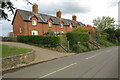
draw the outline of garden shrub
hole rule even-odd
[[[109,35],[110,34],[104,33],[103,32],[99,38],[104,39],[102,40],[107,40]]]
[[[17,37],[19,42],[28,43],[32,44],[30,43],[35,44],[42,45],[46,47],[55,47],[60,45],[60,38],[55,36],[42,35],[40,36],[32,36],[29,35],[25,36],[19,36]]]
[[[70,45],[76,44],[78,42],[82,43],[85,42],[89,42],[90,38],[89,34],[76,32],[68,32],[66,36],[67,36],[67,39],[70,43]]]
[[[97,42],[102,46],[107,46],[105,47],[111,46],[115,45],[114,44],[106,40],[100,39],[101,38],[97,39]]]
[[[85,45],[79,44],[74,44],[72,48],[72,51],[78,53],[84,52],[88,51],[87,47],[83,46]]]
[[[13,42],[17,42],[17,37],[2,37],[2,41],[6,41]]]

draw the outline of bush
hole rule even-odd
[[[42,45],[46,47],[55,47],[60,45],[60,38],[55,36],[49,36],[45,35],[37,36],[31,36],[27,35],[29,36],[18,36],[18,41],[21,42],[25,43],[29,43],[32,44],[30,43],[35,44]]]
[[[55,35],[54,31],[53,31],[50,29],[48,29],[46,33],[43,35]]]
[[[109,34],[106,33],[102,33],[100,37],[100,39],[107,40],[109,35]]]
[[[89,34],[76,32],[68,32],[67,35],[67,39],[70,43],[70,45],[76,44],[78,42],[82,43],[85,42],[89,42],[90,38]]]
[[[17,37],[2,37],[2,41],[6,41],[17,42]]]
[[[67,39],[70,43],[70,47],[72,50],[73,45],[78,43],[78,42],[82,43],[85,42],[89,42],[90,38],[89,34],[76,32],[68,32],[66,36],[67,36]]]
[[[87,47],[86,47],[81,44],[74,44],[72,48],[72,51],[78,53],[84,52],[88,51]]]
[[[111,46],[115,45],[114,44],[106,40],[101,39],[97,39],[97,42],[102,46],[107,46],[105,47]]]

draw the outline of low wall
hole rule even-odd
[[[22,64],[27,64],[35,60],[35,52],[33,51],[30,52],[18,55],[12,56],[7,57],[2,59],[2,69],[3,71],[6,70],[10,69],[15,68],[19,65]]]

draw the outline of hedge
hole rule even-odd
[[[98,43],[102,46],[108,47],[109,46],[113,46],[114,44],[106,40],[100,39],[101,38],[97,39],[97,43]]]
[[[89,34],[85,33],[73,32],[68,32],[67,35],[67,39],[70,43],[71,44],[76,44],[78,42],[82,43],[85,42],[89,42],[90,38]]]
[[[55,47],[60,45],[60,38],[55,36],[41,35],[37,36],[33,35],[35,36],[31,35],[33,36],[29,35],[26,35],[28,36],[17,36],[18,42],[29,43],[40,45],[47,47]]]

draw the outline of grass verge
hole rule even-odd
[[[26,53],[32,51],[32,49],[23,48],[19,47],[10,46],[6,45],[0,45],[0,48],[2,48],[2,56],[3,58],[9,56],[18,55],[24,53]],[[0,57],[1,57],[1,56],[0,55]]]

